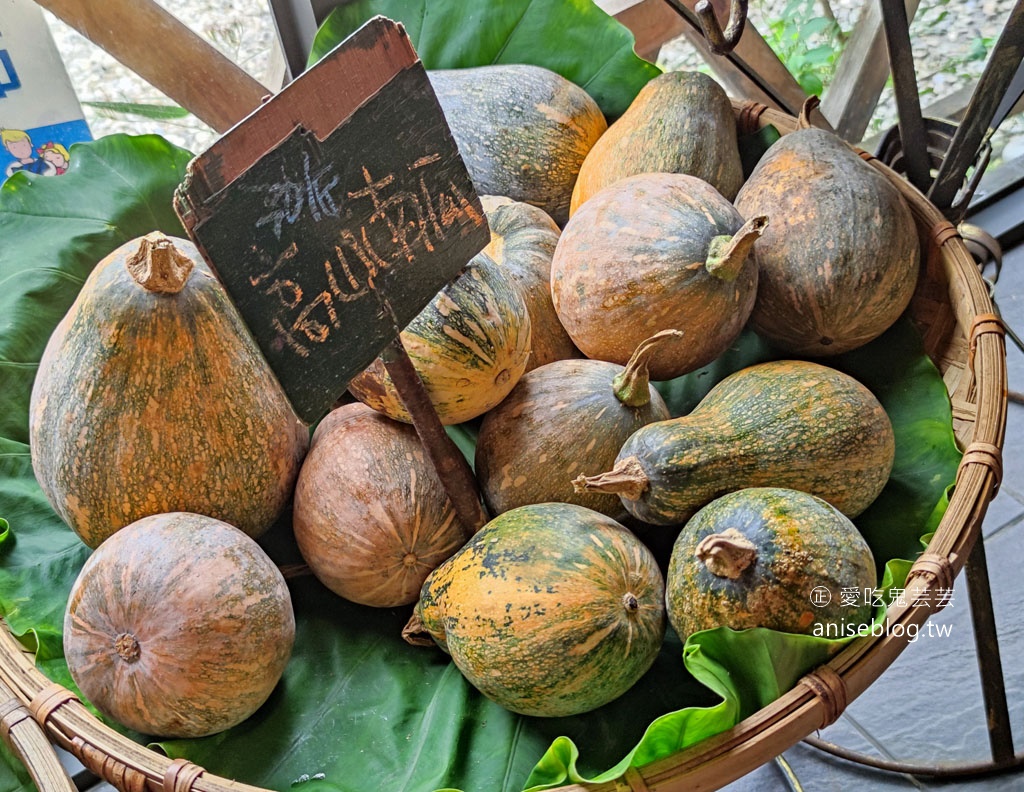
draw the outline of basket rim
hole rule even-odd
[[[970,328],[970,355],[964,375],[972,377],[978,411],[947,509],[925,552],[915,562],[907,578],[905,604],[890,606],[886,625],[904,627],[856,639],[827,663],[804,676],[789,692],[728,730],[663,759],[627,771],[625,779],[586,786],[571,784],[558,787],[552,792],[617,792],[624,782],[633,790],[715,789],[741,777],[837,718],[846,705],[866,690],[911,642],[907,627],[919,626],[944,605],[940,592],[952,586],[979,534],[984,513],[999,483],[999,462],[1005,435],[1007,388],[1005,343],[990,295],[972,258],[956,230],[919,191],[869,153],[854,149],[899,189],[913,212],[923,242],[932,245],[962,291],[953,307],[959,326]],[[53,743],[75,755],[85,767],[125,792],[150,789],[174,792],[268,792],[260,788],[216,776],[187,761],[167,757],[128,739],[101,722],[67,689],[50,681],[35,667],[27,653],[0,618],[0,683],[6,683]],[[783,134],[796,130],[796,118],[753,102],[731,100],[739,123],[759,129],[773,124]],[[64,790],[57,780],[40,786],[41,792]]]

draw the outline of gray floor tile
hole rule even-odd
[[[999,531],[1008,530],[1024,520],[1024,493],[1020,492],[1011,484],[1004,480],[999,492],[988,507],[983,524],[983,533],[987,538]]]

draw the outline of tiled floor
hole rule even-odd
[[[928,622],[949,631],[945,637],[919,637],[859,699],[853,702],[837,723],[820,733],[821,738],[871,756],[919,764],[983,762],[991,757],[965,578],[960,575],[950,606]],[[1024,624],[1020,615],[1024,606],[1024,588],[1019,584],[1024,553],[1024,406],[1011,400],[1008,409],[1003,483],[986,516],[983,528],[1007,698],[1018,753],[1024,751]],[[802,743],[782,754],[790,772],[772,762],[725,788],[730,792],[770,792],[797,789],[813,792],[864,790],[956,789],[966,792],[1007,792],[1024,789],[1024,772],[973,780],[944,781],[918,778],[874,770],[832,757]],[[1020,335],[1024,330],[1024,247],[1007,252],[994,295],[1006,323]],[[1007,338],[1008,383],[1011,391],[1024,391],[1024,353]]]

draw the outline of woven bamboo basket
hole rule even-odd
[[[559,792],[663,792],[718,788],[742,776],[838,718],[846,706],[878,678],[910,642],[910,624],[919,627],[947,601],[941,594],[950,590],[978,535],[986,509],[1000,481],[1007,398],[1004,329],[975,263],[954,226],[914,188],[869,153],[860,155],[896,185],[912,208],[922,249],[922,273],[909,312],[922,333],[926,350],[942,373],[952,404],[954,432],[964,453],[947,511],[925,552],[917,560],[907,578],[905,605],[890,607],[886,618],[893,629],[855,640],[830,661],[803,677],[792,690],[731,729],[669,757],[628,772],[618,781],[586,786],[566,785]],[[101,723],[66,689],[46,679],[7,630],[0,628],[0,680],[15,693],[6,711],[28,712],[53,742],[76,756],[85,767],[124,792],[261,792],[258,788],[220,778],[182,759],[172,760],[127,739]],[[773,125],[784,135],[798,128],[795,118],[749,102],[733,104],[741,132]],[[21,753],[28,765],[46,763],[45,749],[30,745]],[[67,788],[57,776],[39,778],[40,792],[56,792]],[[6,715],[3,729],[11,732]]]

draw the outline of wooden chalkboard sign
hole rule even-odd
[[[310,424],[322,416],[345,390],[350,380],[374,360],[399,332],[487,243],[489,235],[482,208],[423,67],[401,25],[380,16],[367,23],[310,70],[239,123],[191,163],[174,205],[188,232],[226,288],[300,416]]]

